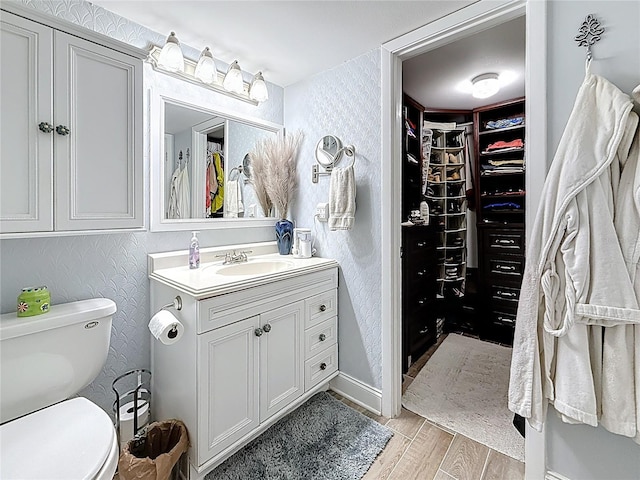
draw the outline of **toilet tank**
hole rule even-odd
[[[0,424],[71,397],[93,381],[103,367],[109,351],[112,317],[116,310],[116,305],[111,299],[98,298],[51,306],[49,313],[33,317],[17,317],[16,313],[0,315]]]

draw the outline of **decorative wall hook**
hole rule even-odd
[[[578,44],[578,46],[587,48],[587,61],[591,61],[592,55],[591,46],[600,40],[605,30],[601,25],[598,19],[593,14],[589,14],[579,28],[579,34],[574,37],[574,39]]]

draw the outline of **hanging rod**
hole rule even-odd
[[[582,23],[579,29],[579,34],[574,37],[574,39],[578,44],[579,47],[586,47],[587,49],[586,58],[589,63],[592,59],[592,52],[591,47],[597,42],[601,40],[601,37],[605,30],[601,25],[598,19],[593,14],[589,14]]]

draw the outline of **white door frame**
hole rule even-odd
[[[547,168],[546,140],[546,2],[541,0],[482,0],[384,44],[381,49],[382,117],[382,198],[393,199],[382,204],[382,414],[389,417],[399,415],[401,408],[401,280],[400,248],[401,244],[401,205],[396,199],[401,198],[402,120],[402,61],[526,14],[526,44],[525,93],[527,101],[525,114],[527,119],[525,145],[528,162],[526,181],[527,201],[526,210],[527,238],[534,220]],[[541,435],[527,427],[525,453],[526,479],[541,479],[546,475],[544,431]]]

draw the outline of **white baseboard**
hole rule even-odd
[[[547,471],[545,476],[545,480],[570,480],[569,478],[552,471]]]
[[[337,393],[372,412],[378,415],[381,415],[382,392],[342,372],[329,383],[329,388]]]

